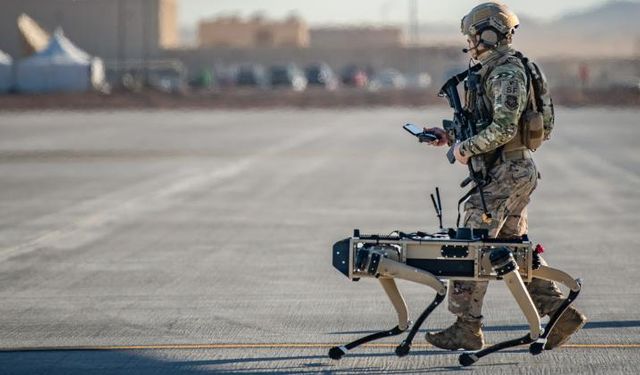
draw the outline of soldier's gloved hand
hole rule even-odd
[[[431,142],[425,142],[428,144],[434,146],[443,146],[448,144],[448,136],[446,132],[441,128],[434,127],[432,128],[423,128],[425,132],[427,132],[435,134],[438,138],[438,140],[435,140]]]
[[[460,148],[461,143],[456,143],[454,147],[454,155],[457,161],[464,165],[468,164],[469,158],[469,156],[465,156],[461,153]]]

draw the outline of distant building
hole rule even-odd
[[[25,49],[24,40],[18,29],[17,21],[19,16],[24,13],[31,17],[49,33],[61,26],[65,35],[81,48],[92,54],[111,60],[136,60],[155,57],[164,49],[178,46],[177,10],[177,0],[1,0],[0,11],[0,48],[16,57],[26,54],[30,49]]]
[[[389,26],[385,27],[332,27],[314,28],[310,30],[310,44],[312,48],[334,48],[349,49],[355,46],[369,48],[377,48],[402,47],[406,45],[405,37],[402,29],[398,27]]]
[[[220,47],[243,48],[268,47],[292,47],[303,48],[309,46],[309,32],[307,24],[297,17],[290,17],[283,21],[270,21],[258,15],[248,20],[243,20],[238,17],[219,17],[212,20],[201,21],[198,26],[198,41],[199,47]]]

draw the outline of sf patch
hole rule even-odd
[[[513,80],[504,81],[502,85],[502,94],[509,95],[517,95],[519,92],[519,84],[517,80],[511,79]]]
[[[503,97],[503,101],[504,105],[508,110],[513,111],[517,110],[518,108],[519,83],[516,79],[510,79],[512,80],[503,81],[501,89],[501,96]]]
[[[518,97],[514,95],[507,95],[505,100],[504,102],[504,106],[508,109],[512,111],[516,111],[518,108]]]

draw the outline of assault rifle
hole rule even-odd
[[[475,116],[463,108],[460,99],[457,87],[459,83],[467,79],[467,89],[476,91],[480,96],[483,93],[476,72],[482,68],[481,64],[477,64],[467,70],[452,77],[443,85],[439,92],[438,96],[447,98],[450,106],[454,111],[454,115],[453,120],[443,120],[443,127],[447,133],[454,135],[455,139],[454,143],[447,153],[447,158],[451,164],[455,163],[454,149],[457,143],[464,141],[479,133],[476,127],[478,120],[485,120],[488,116],[484,113],[479,116]],[[474,182],[475,186],[459,201],[459,206],[477,189],[480,195],[483,212],[483,221],[488,223],[491,219],[491,215],[487,208],[484,195],[483,189],[488,183],[487,169],[484,160],[482,156],[472,156],[468,164],[469,172],[469,176],[459,185],[464,189],[469,183]],[[460,215],[458,213],[458,224],[459,226]]]

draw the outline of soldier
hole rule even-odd
[[[528,130],[523,129],[523,114],[532,101],[530,79],[520,56],[511,46],[513,33],[519,22],[517,16],[503,4],[490,2],[477,5],[462,19],[461,27],[469,46],[465,51],[482,64],[480,74],[484,96],[466,97],[465,108],[470,114],[484,112],[489,114],[489,121],[480,127],[477,135],[455,145],[454,154],[458,162],[466,165],[471,157],[479,156],[485,160],[492,160],[487,166],[490,179],[484,190],[487,208],[491,216],[490,220],[483,216],[480,194],[476,191],[465,204],[464,227],[487,228],[493,238],[518,238],[527,233],[527,206],[539,176],[530,151],[520,134]],[[479,350],[485,345],[482,330],[482,306],[488,282],[455,281],[450,289],[449,300],[449,310],[457,316],[456,323],[440,332],[427,334],[425,339],[433,345],[445,349]],[[560,306],[565,298],[554,283],[535,278],[527,287],[540,316],[552,315]],[[586,322],[586,317],[573,307],[569,307],[559,319],[545,346],[547,350],[560,346]],[[440,138],[431,144],[436,146],[453,145],[452,137],[440,128],[424,129],[435,134]],[[544,118],[544,138],[548,139],[554,119]],[[553,117],[552,110],[544,115]]]

